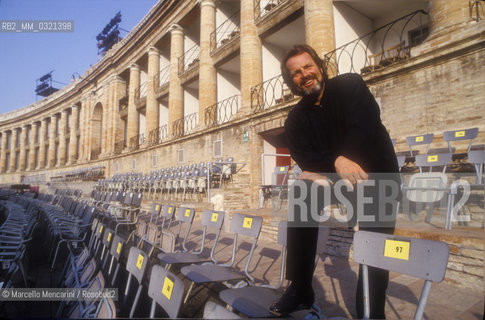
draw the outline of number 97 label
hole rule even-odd
[[[410,243],[406,241],[386,240],[385,245],[384,252],[384,256],[386,257],[399,259],[404,260],[409,260],[409,253]]]

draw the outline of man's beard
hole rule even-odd
[[[309,89],[306,89],[302,88],[302,90],[303,96],[308,97],[313,100],[317,100],[320,95],[322,88],[322,81],[319,81],[317,78],[317,82],[316,84],[313,88]]]

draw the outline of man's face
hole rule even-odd
[[[318,67],[315,62],[310,55],[306,52],[295,56],[288,59],[286,63],[286,67],[288,70],[296,87],[305,95],[313,95],[318,96],[322,90],[323,80],[323,76],[322,72]]]

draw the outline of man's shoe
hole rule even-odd
[[[310,309],[314,301],[314,295],[313,291],[302,294],[297,294],[296,290],[290,286],[281,297],[278,301],[273,302],[269,309],[270,312],[275,315],[280,317],[286,315],[299,309]]]

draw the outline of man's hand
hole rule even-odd
[[[355,162],[343,156],[338,156],[334,163],[336,171],[342,179],[346,180],[352,184],[356,184],[358,180],[367,180],[368,176],[366,172]]]
[[[319,184],[323,186],[330,186],[330,183],[326,176],[321,175],[317,173],[308,171],[303,171],[303,172],[295,178],[298,180],[310,180]]]

